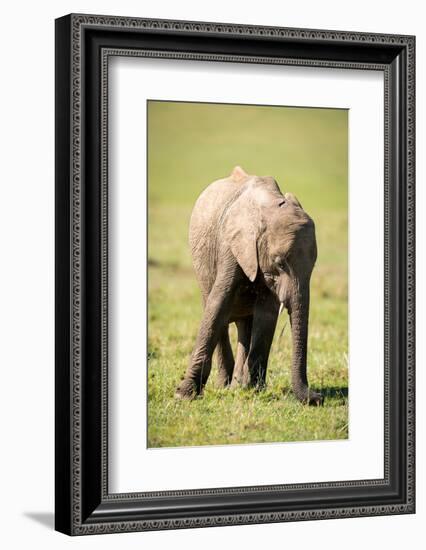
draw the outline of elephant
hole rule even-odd
[[[311,274],[317,258],[317,248],[314,222],[303,209],[296,197],[290,193],[283,194],[274,178],[249,175],[240,166],[236,166],[230,176],[213,182],[201,194],[195,204],[190,218],[189,241],[194,269],[201,291],[204,310],[195,345],[184,377],[176,390],[175,398],[192,398],[202,395],[211,370],[213,352],[217,347],[218,377],[219,386],[264,388],[269,355],[278,317],[284,306],[289,312],[292,337],[292,363],[291,370],[292,390],[297,399],[306,404],[321,405],[323,401],[321,394],[309,388],[307,377],[307,348]],[[230,323],[236,323],[238,339],[235,362],[229,338]]]

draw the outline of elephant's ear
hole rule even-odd
[[[235,166],[231,174],[231,178],[237,183],[240,183],[245,180],[248,176],[244,169],[239,166]]]
[[[258,232],[255,223],[255,218],[252,206],[241,196],[228,211],[227,221],[225,225],[225,238],[235,258],[249,280],[253,282],[256,277],[258,268],[257,241]]]

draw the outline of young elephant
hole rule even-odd
[[[204,311],[196,342],[185,377],[177,389],[176,398],[191,398],[202,393],[211,370],[212,354],[217,346],[220,385],[264,386],[270,349],[279,313],[284,306],[289,311],[292,334],[292,388],[299,401],[318,405],[322,403],[322,396],[308,388],[306,369],[310,278],[317,255],[314,223],[291,193],[282,194],[274,178],[249,175],[240,167],[235,167],[230,177],[216,181],[207,187],[197,200],[191,216],[189,238],[195,272],[202,292]],[[233,321],[237,324],[238,344],[235,364],[229,338],[228,327]]]

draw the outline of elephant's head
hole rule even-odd
[[[226,227],[226,239],[235,258],[246,276],[253,282],[264,283],[276,294],[280,309],[287,307],[290,317],[293,344],[292,379],[294,391],[301,401],[320,402],[320,396],[308,390],[306,372],[307,340],[309,309],[309,292],[310,278],[317,256],[317,251],[314,222],[306,213],[295,196],[290,193],[282,194],[276,181],[270,177],[246,176],[242,179],[239,171],[241,185],[239,195],[229,210]]]

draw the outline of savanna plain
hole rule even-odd
[[[348,435],[348,115],[346,110],[307,108],[273,107],[149,101],[148,107],[148,447],[164,447],[346,439]],[[190,401],[174,399],[174,393],[186,369],[202,315],[201,296],[191,264],[188,242],[188,226],[192,208],[198,196],[212,181],[229,175],[235,165],[240,165],[250,174],[274,176],[283,192],[293,192],[316,224],[318,259],[312,275],[308,354],[308,378],[311,387],[321,391],[325,399],[323,407],[310,407],[297,402],[290,390],[291,334],[287,311],[283,312],[278,321],[268,366],[266,389],[220,389],[215,386],[216,373],[215,362],[202,398]],[[231,342],[235,351],[236,329],[231,324]]]

